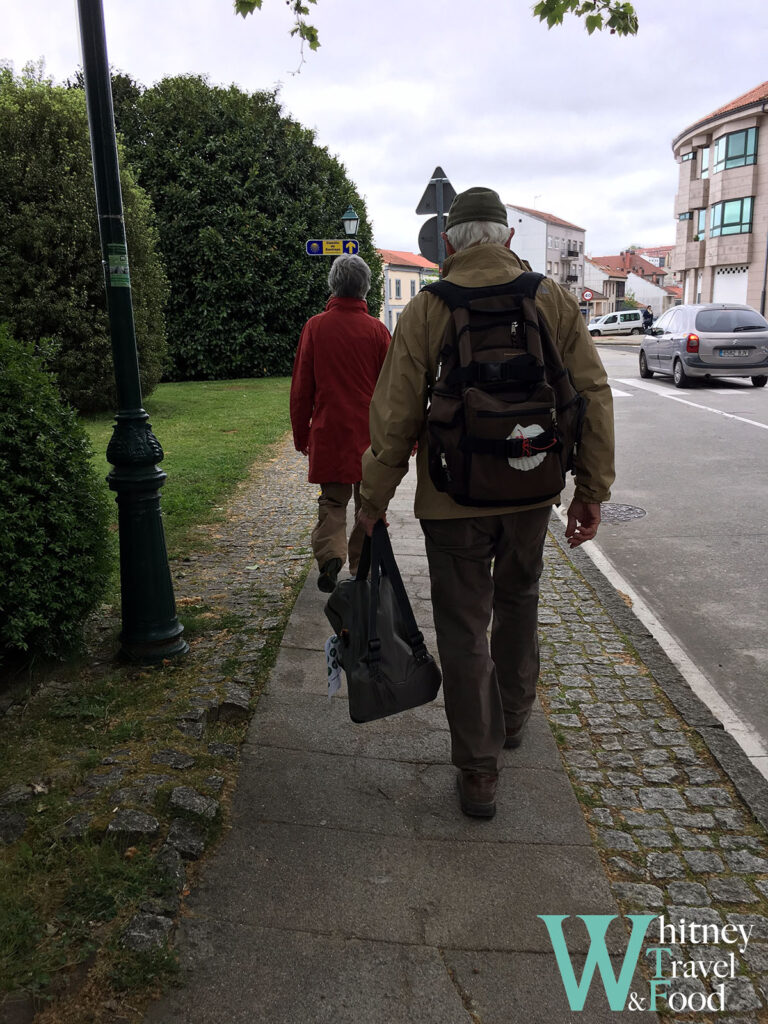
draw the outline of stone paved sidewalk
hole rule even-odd
[[[150,1009],[147,1024],[330,1021],[336,1024],[571,1022],[614,1021],[596,980],[584,1014],[569,1011],[539,913],[649,913],[676,922],[752,928],[743,956],[733,944],[673,943],[675,960],[725,960],[735,950],[735,977],[724,980],[726,1013],[672,1013],[672,1019],[750,1024],[768,1020],[768,858],[766,784],[686,687],[651,638],[582,552],[570,554],[561,546],[562,528],[554,516],[542,592],[542,701],[521,749],[505,754],[497,818],[484,824],[465,819],[457,809],[441,702],[385,722],[356,727],[348,721],[344,693],[327,702],[322,644],[330,631],[312,572],[285,631],[280,656],[251,723],[229,832],[187,905],[178,938],[186,985]],[[416,615],[434,651],[427,575],[420,530],[410,514],[411,490],[406,480],[390,512],[391,533]],[[695,976],[677,986],[696,1009],[711,990],[710,980]],[[586,952],[582,929],[566,932],[577,964]],[[624,934],[608,931],[613,955],[624,948]]]

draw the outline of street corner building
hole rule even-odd
[[[675,202],[677,233],[672,265],[682,280],[684,303],[745,303],[765,314],[765,284],[768,267],[768,85],[768,80],[688,127],[675,138],[672,145],[675,157],[679,164],[679,187]]]

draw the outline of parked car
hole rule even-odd
[[[728,377],[750,377],[754,387],[764,387],[768,381],[768,321],[750,306],[732,303],[718,304],[693,304],[674,307],[659,317],[647,331],[641,343],[639,355],[640,377],[649,378],[655,373],[672,377],[677,388],[685,388],[695,379],[710,379]]]
[[[634,335],[643,333],[643,318],[641,310],[635,309],[606,314],[592,319],[587,326],[591,336],[630,334]]]

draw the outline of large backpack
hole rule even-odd
[[[586,404],[575,388],[534,302],[543,275],[527,272],[505,284],[475,288],[461,287],[444,279],[425,288],[446,302],[452,314],[445,334],[427,416],[429,474],[436,487],[460,504],[480,507],[526,505],[555,499],[564,486],[566,472],[571,469]]]

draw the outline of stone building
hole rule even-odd
[[[734,301],[748,304],[766,313],[766,272],[768,268],[768,81],[687,127],[672,143],[674,155],[679,164],[679,189],[674,204],[678,224],[672,266],[679,276],[685,303]]]

